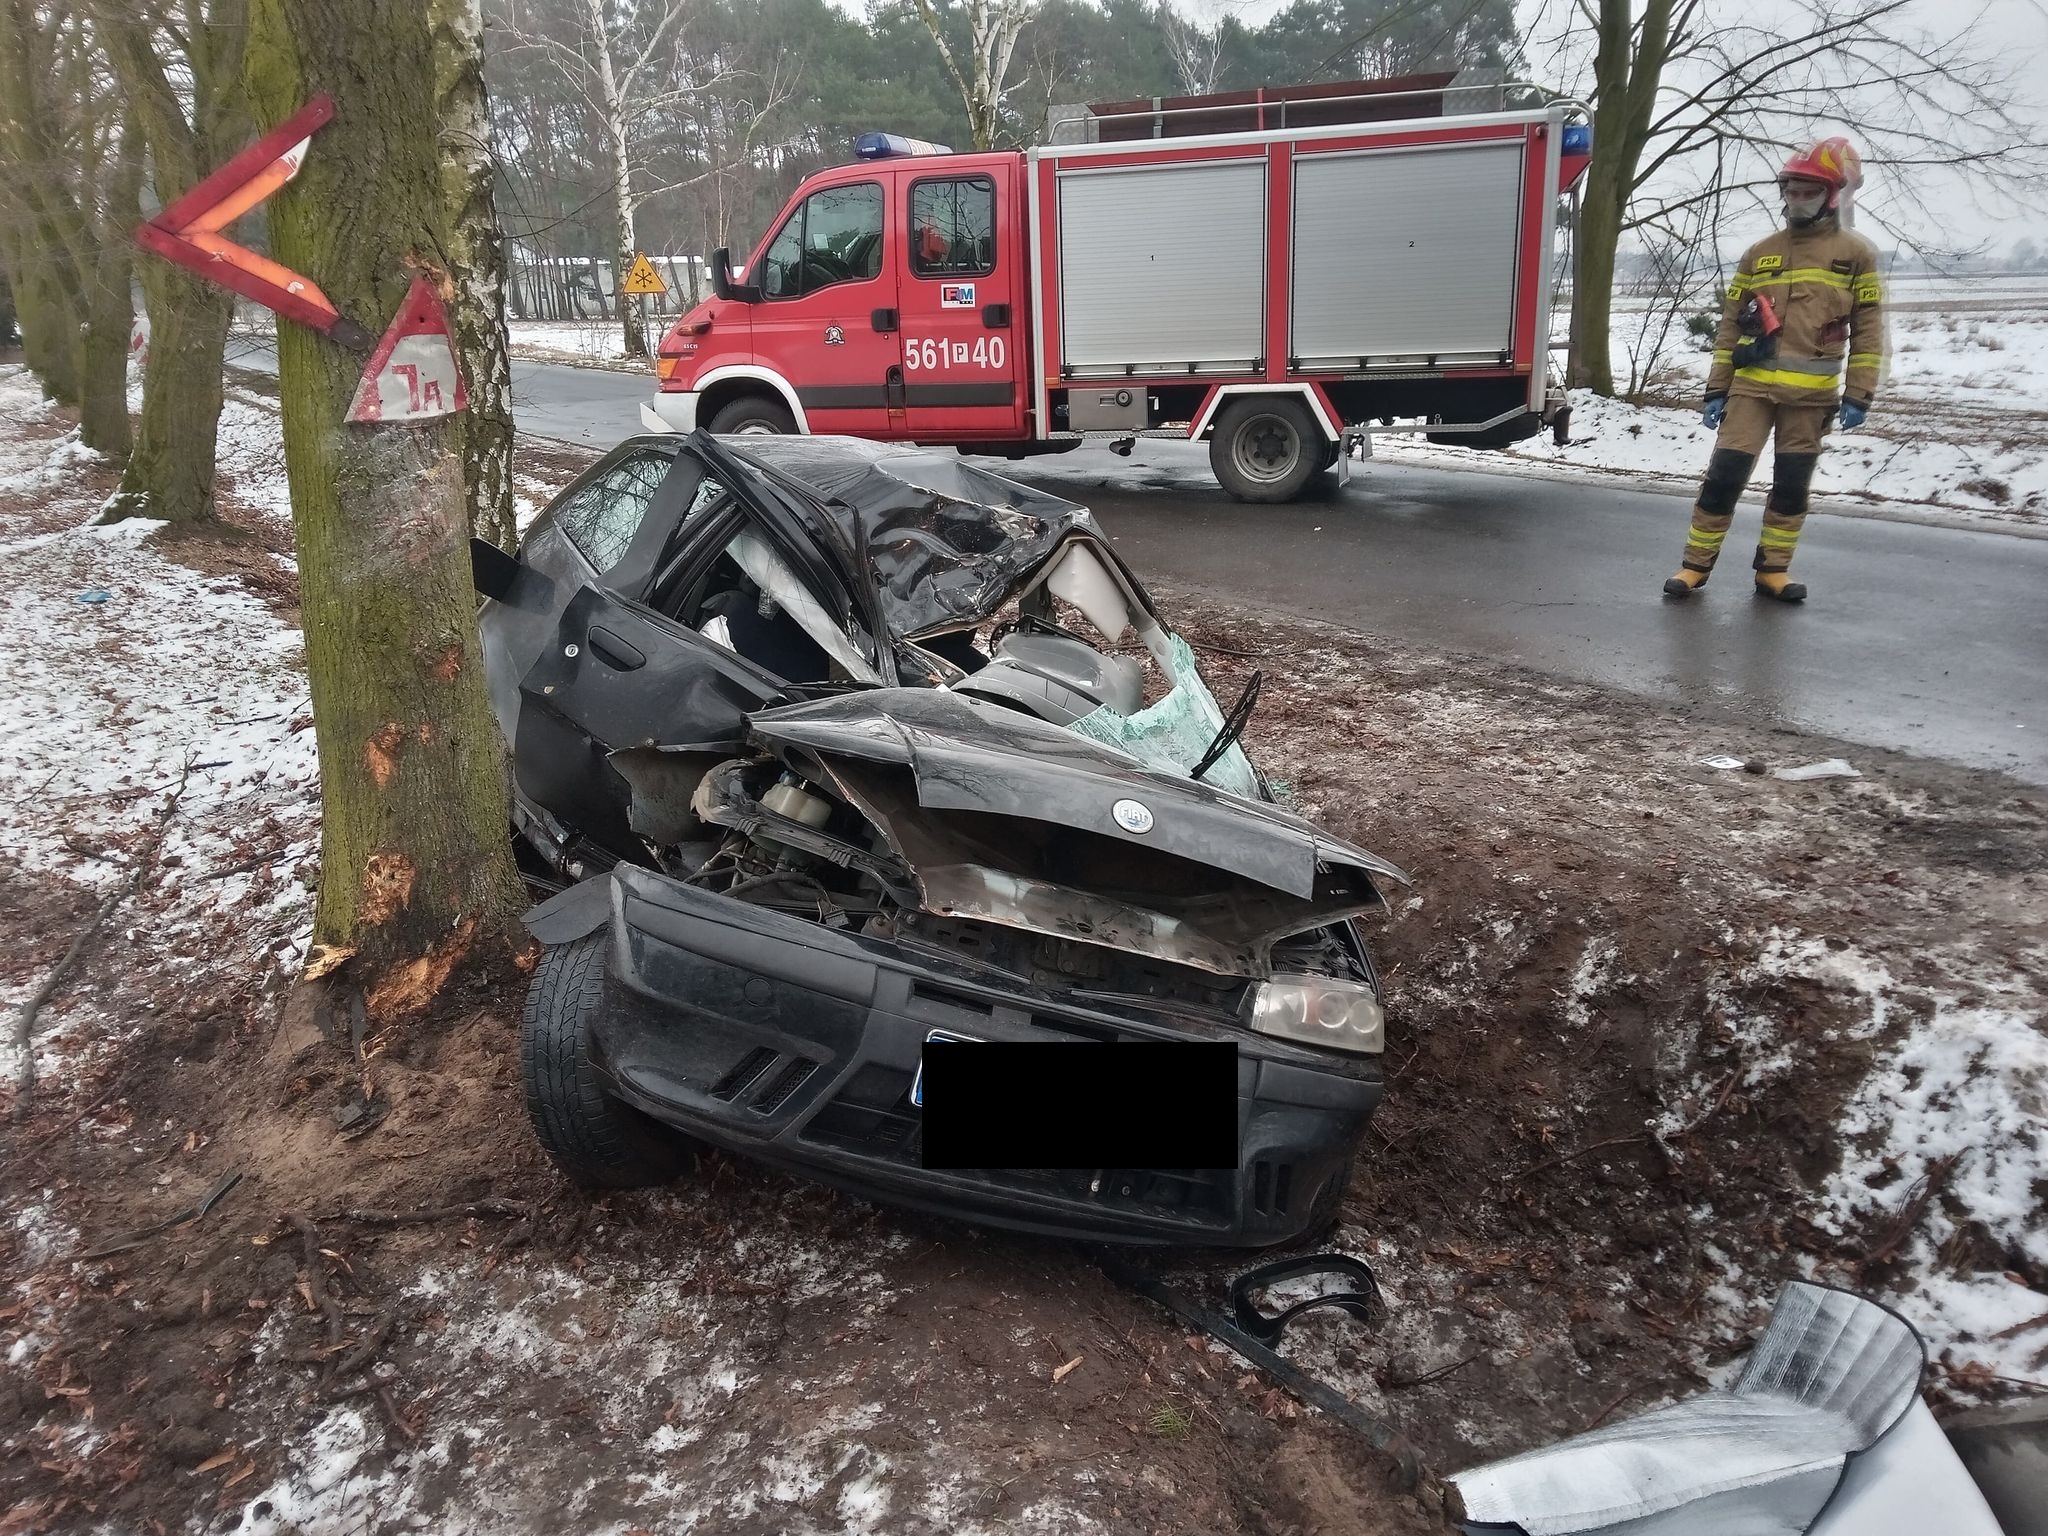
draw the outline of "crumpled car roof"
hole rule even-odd
[[[909,449],[844,437],[763,435],[720,439],[722,444],[742,458],[799,482],[826,501],[849,547],[866,550],[890,628],[905,640],[973,626],[993,615],[1013,592],[1041,567],[1070,533],[1102,537],[1089,509],[976,467],[949,452]]]

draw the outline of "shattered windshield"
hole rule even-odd
[[[1100,534],[1088,509],[987,472],[948,454],[906,450],[861,441],[794,436],[759,436],[727,444],[740,456],[797,481],[823,503],[847,549],[864,552],[891,632],[904,640],[970,626],[992,616],[1072,533]]]

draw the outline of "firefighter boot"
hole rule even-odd
[[[1755,464],[1756,453],[1717,447],[1711,457],[1693,514],[1679,572],[1665,582],[1663,590],[1666,597],[1685,598],[1706,583],[1730,528],[1735,506]]]
[[[1802,603],[1808,595],[1806,586],[1789,580],[1788,570],[1808,509],[1811,483],[1819,454],[1778,452],[1774,459],[1773,482],[1754,559],[1756,595],[1787,603]]]
[[[1786,603],[1801,603],[1807,598],[1807,589],[1804,584],[1790,581],[1786,571],[1765,572],[1758,571],[1755,578],[1755,594],[1760,597],[1767,597]]]

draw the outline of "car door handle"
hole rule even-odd
[[[587,636],[592,654],[616,670],[625,671],[635,670],[644,665],[646,658],[642,652],[605,628],[593,626]]]
[[[873,330],[878,333],[890,333],[897,331],[899,322],[897,309],[891,308],[876,308],[871,313],[871,322]]]
[[[982,315],[985,328],[994,329],[1008,328],[1011,323],[1010,305],[1006,303],[992,303],[983,306]]]

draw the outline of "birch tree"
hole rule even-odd
[[[1015,58],[1019,37],[1035,10],[1034,0],[966,0],[963,12],[940,11],[936,0],[913,0],[963,101],[975,150],[994,149],[1002,129],[1011,68]],[[947,36],[949,19],[957,14],[965,25],[965,66]]]
[[[1206,27],[1182,15],[1169,4],[1161,3],[1157,11],[1158,22],[1183,95],[1205,95],[1215,91],[1224,55],[1224,30],[1220,23]]]
[[[494,13],[513,39],[512,47],[540,52],[586,108],[601,137],[611,176],[609,194],[616,234],[613,291],[628,356],[644,356],[649,350],[636,303],[622,292],[624,274],[638,248],[635,227],[636,211],[651,198],[701,180],[708,172],[660,185],[646,174],[649,153],[640,135],[725,77],[718,69],[699,70],[680,41],[686,11],[685,0],[563,0],[551,7],[503,0],[503,9]]]

